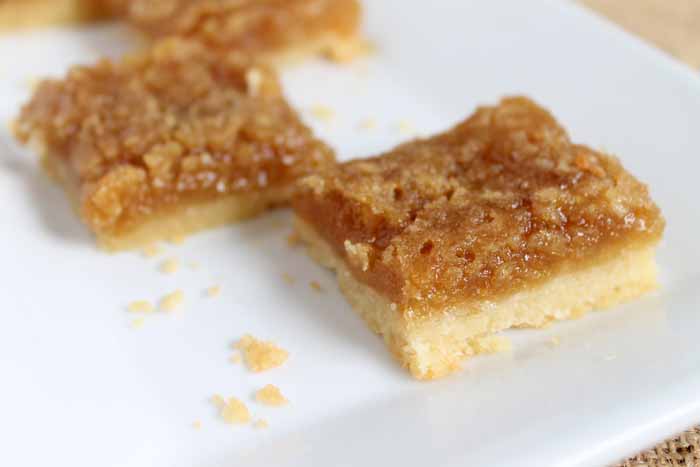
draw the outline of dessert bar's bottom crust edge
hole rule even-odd
[[[15,0],[6,2],[0,1],[0,30],[8,30],[56,24],[57,25],[99,19],[104,15],[87,0]]]
[[[158,241],[187,236],[201,231],[219,227],[251,218],[271,208],[288,204],[293,190],[292,186],[270,188],[258,192],[223,195],[210,200],[184,203],[169,209],[165,212],[154,214],[137,226],[124,233],[116,234],[110,234],[100,233],[96,234],[98,245],[102,248],[109,251],[118,251],[136,249]]]
[[[354,308],[375,332],[382,335],[391,352],[417,379],[433,379],[445,376],[459,369],[462,361],[470,356],[510,349],[507,339],[494,334],[503,330],[516,327],[542,327],[552,321],[580,317],[587,311],[609,307],[632,299],[657,287],[656,277],[655,244],[624,250],[610,260],[582,270],[563,274],[545,283],[494,302],[472,303],[451,311],[437,310],[428,318],[407,319],[386,298],[355,278],[341,257],[337,255],[326,241],[306,222],[296,216],[295,227],[300,237],[308,246],[310,255],[321,264],[335,271],[342,291]]]

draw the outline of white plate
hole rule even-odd
[[[378,45],[377,56],[346,68],[313,62],[284,73],[290,99],[303,110],[318,102],[336,109],[339,118],[331,125],[314,122],[319,132],[336,146],[343,158],[372,154],[408,137],[397,129],[403,119],[425,133],[442,129],[472,112],[478,103],[493,103],[503,94],[526,93],[553,110],[576,139],[618,153],[628,168],[649,183],[669,222],[660,257],[663,291],[609,313],[599,313],[541,331],[514,331],[514,352],[470,361],[460,375],[432,383],[417,383],[395,365],[381,343],[352,312],[336,288],[333,277],[286,243],[288,213],[277,213],[246,224],[196,236],[182,246],[169,246],[166,256],[201,263],[199,271],[185,266],[173,276],[157,272],[158,261],[131,254],[109,256],[97,251],[58,188],[48,183],[28,154],[15,147],[6,131],[0,162],[0,260],[0,306],[0,466],[178,466],[493,465],[596,465],[616,460],[700,420],[699,213],[700,79],[681,65],[569,3],[556,1],[438,1],[374,0],[369,6],[368,32]],[[68,65],[125,49],[127,34],[116,27],[77,31],[47,31],[0,38],[0,119],[10,119],[28,94],[30,77],[62,73]],[[229,344],[246,332],[276,341],[292,353],[285,367],[257,375],[228,362]],[[155,299],[179,287],[185,291],[187,305],[180,315],[150,315],[141,330],[130,329],[126,303],[136,299]],[[216,393],[243,398],[256,416],[269,420],[269,430],[225,425],[207,399]],[[250,399],[253,391],[268,382],[279,385],[292,404],[279,410],[261,407]],[[365,118],[377,119],[377,130],[359,131],[358,125]],[[204,288],[221,283],[222,296],[204,298]],[[327,292],[319,295],[307,285],[317,279]],[[283,271],[299,279],[292,287],[282,280]],[[559,336],[562,345],[552,348],[550,337]],[[192,429],[193,420],[201,420],[201,431]]]

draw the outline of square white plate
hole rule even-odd
[[[0,466],[279,466],[398,465],[407,466],[505,465],[512,466],[597,465],[617,460],[700,420],[699,212],[700,76],[568,2],[544,1],[368,0],[368,33],[379,47],[376,55],[347,67],[312,62],[284,72],[288,94],[322,136],[334,144],[343,158],[373,154],[406,138],[409,124],[426,134],[445,128],[472,112],[477,104],[492,103],[505,94],[526,93],[551,109],[576,140],[617,153],[630,170],[649,183],[669,222],[660,256],[663,290],[622,308],[538,331],[510,331],[516,345],[512,353],[473,359],[458,376],[431,383],[415,382],[393,362],[379,339],[356,317],[337,290],[333,276],[286,243],[288,213],[279,212],[242,225],[198,235],[155,260],[130,253],[110,256],[98,251],[69,208],[61,191],[46,180],[29,153],[16,147],[3,128],[0,158],[0,291],[3,320],[0,335]],[[32,77],[63,73],[68,65],[128,49],[129,34],[115,26],[90,29],[44,31],[0,37],[0,120],[10,120],[28,94]],[[277,342],[292,353],[285,367],[257,375],[229,362],[230,344],[246,332]],[[130,329],[126,303],[136,299],[154,300],[179,287],[185,291],[186,304],[182,313],[149,315],[142,330]],[[244,399],[255,416],[269,420],[269,430],[224,425],[207,399],[215,392]],[[287,408],[263,408],[250,398],[254,390],[269,382],[278,385],[292,402]],[[316,103],[335,108],[338,117],[330,124],[314,121],[307,109]],[[171,276],[157,272],[160,259],[179,258],[183,268]],[[220,297],[206,298],[203,290],[214,283],[223,286]],[[359,130],[360,121],[376,119],[376,130]],[[317,294],[307,284],[318,279],[326,292]],[[285,284],[283,272],[296,276],[296,285]]]

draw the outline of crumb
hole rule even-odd
[[[405,134],[411,134],[415,133],[415,127],[409,122],[405,120],[403,120],[398,123],[398,129],[400,133]]]
[[[211,401],[217,408],[222,409],[226,404],[226,403],[223,397],[219,394],[215,394],[211,397]]]
[[[316,105],[311,108],[311,114],[316,118],[322,121],[327,122],[332,121],[335,117],[335,112],[330,108],[326,106],[322,105]]]
[[[560,338],[556,336],[552,337],[551,337],[549,341],[551,345],[551,346],[555,347],[560,345]]]
[[[181,290],[177,290],[165,296],[164,296],[160,303],[160,308],[164,311],[174,311],[180,307],[184,301],[184,292]]]
[[[261,341],[246,333],[234,347],[240,349],[243,353],[247,365],[253,372],[259,372],[280,366],[287,360],[289,355],[287,351],[275,345],[274,343]]]
[[[188,265],[193,270],[197,270],[200,268],[200,264],[199,263],[195,261],[190,261]]]
[[[296,231],[291,233],[287,236],[287,244],[291,247],[295,247],[301,244],[301,239]]]
[[[229,357],[229,362],[236,364],[240,363],[241,361],[241,356],[239,353],[235,353]]]
[[[315,291],[321,293],[319,292],[323,292],[323,288],[322,287],[318,281],[311,281],[309,285]]]
[[[364,130],[368,130],[375,129],[377,126],[377,121],[371,118],[368,118],[360,122],[359,127],[360,129]]]
[[[267,421],[263,419],[259,419],[254,423],[254,427],[258,429],[264,429],[269,427],[269,425]]]
[[[145,257],[150,258],[154,257],[158,255],[162,252],[162,247],[156,244],[148,244],[150,245],[146,245],[143,249],[142,252]]]
[[[604,361],[611,361],[616,359],[617,357],[618,356],[612,354],[604,357]]]
[[[215,297],[221,294],[221,286],[217,285],[213,285],[215,286],[211,286],[206,289],[207,296],[211,297]]]
[[[141,317],[140,317],[131,321],[130,326],[132,329],[139,329],[143,327],[145,323],[145,318]]]
[[[192,423],[192,427],[196,430],[200,430],[202,426],[202,425],[201,421],[197,420],[196,420]]]
[[[234,397],[230,397],[221,408],[221,415],[226,423],[233,424],[246,424],[250,422],[251,418],[250,413],[246,405],[238,399]]]
[[[176,259],[172,258],[164,261],[160,266],[160,271],[165,274],[171,274],[176,272],[179,268],[179,261]]]
[[[175,245],[180,245],[184,244],[185,240],[185,237],[181,235],[175,235],[177,236],[173,236],[168,239],[169,242]]]
[[[294,285],[296,282],[296,278],[294,277],[290,274],[285,272],[285,273],[282,274],[282,277],[285,283],[286,283],[289,285]]]
[[[288,404],[289,401],[284,397],[278,387],[268,384],[259,390],[255,393],[255,397],[256,401],[265,405],[272,406],[282,406]]]
[[[154,311],[154,306],[149,301],[143,300],[137,300],[139,301],[134,301],[129,304],[127,308],[129,312],[136,312],[149,313]]]

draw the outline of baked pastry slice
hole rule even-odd
[[[288,202],[297,178],[315,171],[334,160],[332,151],[314,136],[284,99],[274,73],[237,54],[213,51],[196,42],[168,38],[151,49],[129,56],[118,62],[104,60],[93,66],[74,67],[63,80],[45,80],[22,110],[14,128],[20,140],[33,143],[42,154],[45,167],[65,186],[87,226],[94,232],[100,245],[108,249],[134,248],[159,239],[182,235],[252,216],[269,207]]]
[[[320,53],[337,60],[346,60],[363,51],[365,46],[359,34],[362,12],[359,0],[164,0],[155,2],[151,0],[127,0],[126,19],[149,37],[177,36],[197,39],[211,47],[241,51],[274,60],[295,58],[303,55]]]
[[[348,162],[306,178],[294,202],[298,233],[310,246],[310,252],[318,261],[336,271],[342,291],[372,329],[382,335],[393,354],[418,379],[433,379],[456,371],[464,358],[508,346],[497,332],[513,327],[541,327],[554,320],[579,317],[588,310],[606,308],[634,298],[656,287],[655,249],[664,229],[664,220],[645,187],[621,166],[617,159],[571,142],[565,131],[548,112],[526,98],[508,98],[495,107],[479,108],[475,114],[449,131],[430,138],[412,141],[378,157]]]

